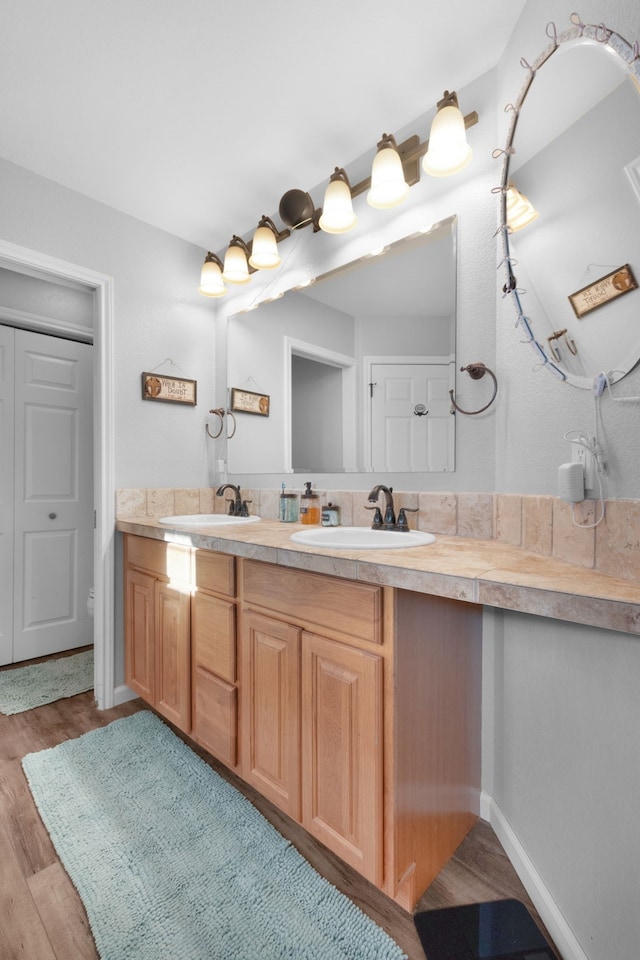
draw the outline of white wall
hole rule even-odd
[[[565,959],[584,956],[592,960],[630,960],[638,955],[640,924],[637,907],[640,884],[640,832],[637,809],[640,792],[640,750],[637,733],[640,728],[640,642],[636,636],[506,612],[496,632],[492,678],[493,744],[488,730],[484,730],[485,765],[483,789],[489,795],[545,883],[545,907],[560,910],[577,943],[568,942]]]
[[[213,314],[211,305],[196,293],[202,257],[201,249],[0,159],[0,233],[2,239],[114,277],[115,315],[115,487],[203,487],[209,483],[209,465],[204,426],[207,409],[213,405]],[[177,366],[162,365],[161,373],[198,380],[198,403],[195,408],[163,403],[152,403],[141,399],[141,373],[155,368],[170,357]]]
[[[565,960],[630,960],[638,955],[640,920],[637,903],[640,880],[640,834],[636,804],[640,791],[640,750],[636,733],[640,726],[640,641],[637,637],[516,614],[489,614],[487,619],[495,628],[485,633],[483,788],[493,798],[496,823],[534,884],[530,890],[562,947]],[[510,304],[498,297],[497,366],[502,392],[497,414],[496,485],[497,491],[556,494],[556,466],[570,457],[562,434],[573,428],[593,433],[594,403],[588,393],[564,385],[542,370],[535,372],[533,351],[520,343]],[[608,496],[637,498],[640,494],[640,445],[637,440],[640,404],[615,406],[607,397],[602,404],[601,425],[609,459]],[[520,56],[532,62],[548,43],[544,27],[553,18],[564,29],[572,8],[554,0],[529,0],[500,66],[499,105],[514,100],[524,78]],[[584,22],[604,22],[631,41],[640,36],[640,10],[634,0],[598,3],[583,1],[578,10]],[[635,371],[620,384],[620,393],[640,395],[640,372]],[[506,140],[506,120],[501,114],[502,139]],[[593,150],[606,148],[594,138]]]

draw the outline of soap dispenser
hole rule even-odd
[[[305,490],[301,497],[300,506],[300,519],[303,524],[311,525],[320,523],[321,516],[319,495],[311,490],[311,482],[305,482]]]

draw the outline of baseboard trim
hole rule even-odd
[[[138,694],[130,690],[125,684],[114,687],[113,698],[113,705],[116,706],[123,704],[137,698]]]
[[[564,960],[589,960],[543,880],[511,826],[498,806],[488,794],[483,793],[481,797],[481,816],[490,823],[560,953]]]

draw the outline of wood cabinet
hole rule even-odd
[[[191,725],[190,652],[190,549],[181,546],[128,535],[125,539],[125,677],[127,685],[183,731],[189,733]]]
[[[295,570],[285,570],[252,561],[243,562],[243,605],[242,622],[243,677],[242,720],[244,735],[242,776],[373,883],[382,884],[383,788],[382,657],[375,651],[381,640],[381,588]]]
[[[125,537],[126,610],[126,683],[146,701],[407,910],[411,910],[475,822],[480,806],[480,749],[481,607],[476,604],[342,578],[129,535]]]
[[[247,560],[241,561],[242,732],[242,776],[338,855],[410,911],[477,819],[479,807],[481,608],[476,605]]]
[[[383,660],[380,655],[352,647],[305,631],[302,635],[302,764],[302,824],[308,831],[371,881],[381,887],[383,880],[383,703],[382,694]]]
[[[249,610],[244,613],[242,646],[243,654],[243,753],[242,776],[292,818],[299,821],[301,813],[300,727],[300,629],[296,626]]]

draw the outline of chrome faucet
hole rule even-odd
[[[234,492],[234,500],[228,499],[229,507],[228,514],[231,516],[245,517],[249,515],[247,501],[242,499],[241,491],[239,486],[229,483],[225,483],[216,490],[216,496],[222,496],[225,490],[230,489]]]

